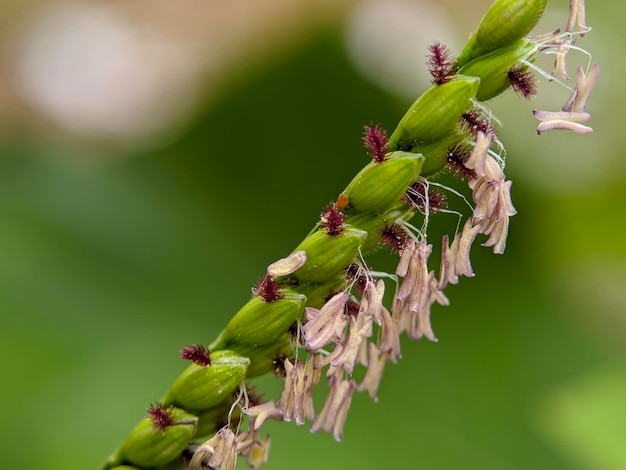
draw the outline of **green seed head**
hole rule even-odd
[[[294,276],[302,282],[323,283],[339,274],[357,258],[359,249],[367,236],[367,232],[346,225],[345,230],[339,235],[329,235],[324,230],[319,230],[311,234],[297,247],[295,251],[304,250],[307,256],[307,262],[295,272]]]
[[[250,365],[246,377],[253,378],[270,372],[274,367],[274,360],[281,358],[290,356],[295,352],[293,337],[288,333],[284,333],[275,337],[272,343],[262,345],[258,345],[249,343],[241,344],[233,344],[232,347],[250,359]]]
[[[143,468],[157,467],[168,463],[179,457],[195,434],[198,418],[178,408],[169,407],[167,410],[171,418],[171,423],[161,429],[155,428],[155,421],[150,417],[143,419],[132,431],[119,450],[115,459],[120,463],[128,463]],[[116,468],[115,464],[105,468]]]
[[[526,39],[521,39],[509,46],[492,52],[475,59],[468,63],[459,70],[459,74],[472,76],[480,78],[480,85],[476,94],[476,98],[480,101],[486,101],[502,93],[510,86],[509,73],[511,69],[523,60],[532,60],[533,56],[537,51],[537,46]]]
[[[211,365],[191,364],[177,379],[164,399],[163,403],[181,407],[190,410],[205,410],[220,403],[238,387],[245,377],[250,361],[249,359],[229,350],[211,352]]]
[[[389,145],[391,150],[404,149],[413,149],[436,141],[444,137],[454,130],[462,116],[466,112],[472,107],[472,99],[478,90],[480,79],[476,77],[460,76],[446,83],[432,86],[421,95],[413,104],[401,120],[396,129],[390,138]],[[423,165],[427,166],[430,162],[426,161]]]
[[[261,296],[256,296],[249,300],[229,322],[218,340],[214,343],[213,347],[235,348],[241,353],[240,345],[246,345],[256,348],[273,344],[277,338],[286,333],[294,322],[302,317],[306,301],[306,296],[284,289],[282,298],[272,302],[266,302]]]
[[[459,131],[458,126],[436,141],[418,145],[411,149],[411,151],[422,154],[425,158],[425,162],[421,172],[421,176],[428,177],[438,172],[444,168],[447,158],[448,150],[463,141],[467,138]]]
[[[292,354],[294,346],[289,331],[293,324],[302,317],[307,299],[306,295],[294,292],[288,289],[281,289],[281,298],[272,302],[267,302],[262,296],[255,296],[233,317],[219,337],[210,347],[215,348],[228,348],[237,352],[249,359],[250,363],[247,370],[246,377],[250,378],[267,373],[272,369],[274,359]]]
[[[473,34],[457,60],[456,67],[459,68],[476,58],[495,50],[512,45],[516,41],[528,35],[540,18],[547,4],[547,0],[496,0],[484,16],[477,31]]]
[[[389,158],[379,163],[372,162],[362,169],[343,192],[348,197],[348,205],[346,209],[347,213],[381,213],[398,204],[409,185],[417,179],[420,173],[424,160],[423,156],[405,152],[392,152]]]

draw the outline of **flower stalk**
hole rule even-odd
[[[573,46],[573,37],[590,31],[585,22],[584,1],[573,1],[566,30],[526,39],[543,12],[548,0],[495,0],[456,61],[441,43],[432,45],[427,63],[433,77],[432,84],[411,106],[389,138],[380,126],[367,126],[363,140],[372,160],[323,211],[311,233],[286,257],[271,264],[254,289],[252,298],[235,314],[209,349],[195,344],[181,350],[181,356],[193,363],[177,378],[160,403],[149,406],[146,416],[105,464],[104,469],[235,469],[237,456],[244,457],[252,468],[261,468],[268,458],[270,440],[258,433],[267,418],[302,425],[311,420],[311,431],[326,431],[341,441],[353,394],[365,391],[375,401],[386,361],[396,362],[401,356],[400,335],[405,332],[413,341],[423,337],[436,342],[430,316],[433,304],[449,305],[443,289],[475,274],[469,257],[475,239],[485,236],[482,245],[501,255],[505,250],[510,218],[517,213],[510,197],[511,183],[504,174],[504,149],[485,103],[511,88],[527,99],[537,92],[533,77],[535,58],[544,53],[556,54],[555,70],[566,76],[565,56]],[[539,121],[538,133],[561,128],[580,133],[591,133],[586,104],[599,72],[598,65],[578,69],[576,87],[560,112],[533,111]],[[439,247],[428,242],[427,231],[432,215],[446,211],[446,198],[460,195],[454,188],[433,188],[432,175],[449,171],[467,184],[472,193],[471,212],[460,229],[444,236]],[[286,382],[279,400],[262,400],[245,381],[272,371]],[[377,273],[367,263],[366,254],[385,245],[399,257],[394,274]],[[318,412],[311,392],[324,380],[329,393]],[[437,272],[429,267],[429,258],[436,249],[441,250],[441,263]],[[360,382],[352,376],[356,368],[366,369]],[[385,306],[384,295],[392,287],[392,301]],[[413,218],[422,221],[417,229]]]

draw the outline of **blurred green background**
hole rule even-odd
[[[34,99],[32,83],[53,83],[64,55],[45,59],[52,63],[51,78],[27,73],[40,70],[21,55],[34,54],[26,39],[39,19],[37,2],[7,2],[4,18],[3,72],[0,75],[0,445],[3,469],[97,469],[143,415],[146,405],[159,398],[184,365],[178,359],[179,348],[190,343],[209,343],[250,295],[250,289],[267,264],[289,253],[315,223],[322,206],[334,199],[367,160],[360,141],[363,124],[378,122],[391,130],[412,100],[406,90],[393,90],[361,66],[367,59],[358,45],[360,27],[374,35],[372,49],[386,43],[381,39],[404,30],[428,30],[427,43],[443,39],[457,52],[489,1],[475,2],[476,10],[461,8],[466,2],[235,2],[242,8],[225,16],[221,40],[204,36],[202,13],[184,1],[187,17],[155,13],[162,3],[128,3],[122,17],[177,37],[183,64],[201,63],[188,74],[184,86],[159,88],[150,109],[122,130],[159,116],[161,124],[135,133],[114,131],[116,120],[88,121],[70,95],[52,90],[52,96],[63,98],[56,109]],[[556,109],[569,93],[542,80],[539,95],[529,103],[509,95],[491,105],[504,125],[500,138],[508,148],[507,176],[514,180],[513,197],[518,213],[513,219],[505,256],[494,256],[490,250],[475,246],[472,256],[476,276],[450,288],[451,307],[433,309],[433,324],[439,343],[403,342],[403,360],[387,367],[377,403],[355,395],[342,444],[293,424],[267,423],[273,441],[268,469],[626,469],[626,216],[623,110],[626,100],[621,19],[626,16],[626,5],[608,0],[588,2],[588,22],[595,29],[579,43],[601,64],[600,82],[589,101],[595,133],[587,137],[560,133],[536,136],[531,108]],[[421,65],[426,47],[400,38],[399,50],[413,50],[412,55],[400,57],[408,70]],[[567,2],[552,2],[543,32],[564,25]],[[454,217],[444,215],[431,219],[432,240],[454,227]],[[423,28],[392,21],[397,11],[414,11]],[[361,23],[372,6],[400,8],[388,17],[374,9],[378,23]],[[277,394],[279,383],[269,376],[258,385],[270,394]],[[385,51],[370,61],[370,70],[382,69]],[[391,258],[377,257],[377,269],[392,269]],[[73,110],[65,121],[49,109]],[[206,53],[210,41],[214,50],[230,53],[219,56]],[[427,85],[415,79],[415,95]],[[82,9],[86,4],[57,4]],[[569,60],[586,64],[584,55]]]

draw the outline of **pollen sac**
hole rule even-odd
[[[299,281],[314,283],[322,283],[334,277],[345,269],[358,255],[360,247],[367,237],[367,232],[347,225],[344,231],[340,235],[331,236],[322,230],[318,230],[307,237],[295,250],[305,250],[308,261],[293,274]],[[376,165],[383,165],[389,161],[386,161]]]
[[[104,469],[117,469],[134,468],[125,464],[129,464],[142,468],[150,468],[164,465],[180,457],[183,451],[195,434],[198,418],[180,409],[171,407],[172,423],[160,431],[154,429],[153,422],[151,418],[145,418],[134,428],[120,448],[109,460]]]
[[[516,41],[526,36],[534,27],[542,15],[547,4],[547,0],[495,0],[482,19],[478,29],[470,38],[467,44],[457,59],[456,67],[460,68],[472,60],[495,50],[512,45]]]
[[[537,51],[537,46],[526,39],[521,39],[509,46],[495,51],[482,56],[469,62],[459,70],[459,74],[472,76],[480,78],[480,85],[476,94],[476,98],[480,101],[486,101],[504,92],[510,85],[508,74],[511,69],[523,60],[532,60],[532,58]]]
[[[399,202],[409,186],[418,178],[424,161],[424,156],[406,152],[398,151],[392,153],[388,159],[380,163],[372,162],[363,168],[350,183],[343,193],[347,195],[349,202],[346,211],[360,213],[382,213],[391,208]]]
[[[407,150],[439,140],[455,129],[463,114],[472,107],[472,99],[478,90],[480,79],[476,77],[460,76],[446,83],[431,86],[415,101],[401,120],[391,137],[389,143],[390,150]],[[428,160],[423,164],[428,166]]]
[[[230,350],[220,350],[212,353],[212,361],[210,365],[191,364],[176,380],[163,400],[164,404],[177,406],[189,410],[205,410],[220,403],[238,387],[246,376],[250,360]]]

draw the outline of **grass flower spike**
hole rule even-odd
[[[573,1],[566,29],[527,39],[546,7],[547,0],[496,0],[456,60],[445,46],[436,42],[429,50],[427,64],[433,84],[416,99],[390,135],[379,125],[366,125],[362,139],[371,160],[321,212],[311,231],[289,255],[270,264],[252,291],[252,295],[209,346],[192,345],[182,349],[180,357],[191,362],[159,402],[149,406],[146,416],[105,464],[104,469],[234,469],[239,456],[252,468],[261,468],[269,458],[270,438],[261,434],[267,419],[309,425],[312,432],[326,431],[340,442],[354,393],[365,392],[376,402],[386,363],[401,359],[401,335],[437,342],[431,319],[437,305],[448,306],[445,288],[475,274],[470,255],[475,241],[499,254],[504,254],[511,217],[517,213],[511,198],[511,181],[504,175],[506,150],[499,138],[495,119],[486,102],[510,89],[528,100],[538,92],[533,74],[538,73],[560,84],[555,74],[567,78],[565,56],[573,49],[574,37],[587,34],[583,1]],[[570,97],[559,112],[533,111],[539,122],[538,133],[562,128],[583,134],[591,132],[586,106],[600,69],[595,64],[577,69],[577,81]],[[248,380],[273,371],[284,384],[280,397],[260,398]],[[393,273],[379,272],[368,264],[368,253],[387,246],[397,262]],[[454,213],[459,217],[437,244],[428,238],[428,229],[439,213]],[[447,171],[471,192],[471,201],[455,189],[441,185],[436,178]],[[543,53],[557,56],[553,74],[540,70],[534,63]],[[468,208],[466,215],[448,210],[447,202],[459,197]],[[322,389],[327,391],[324,401],[316,404],[313,391]],[[433,253],[441,259],[437,271],[430,266]]]

